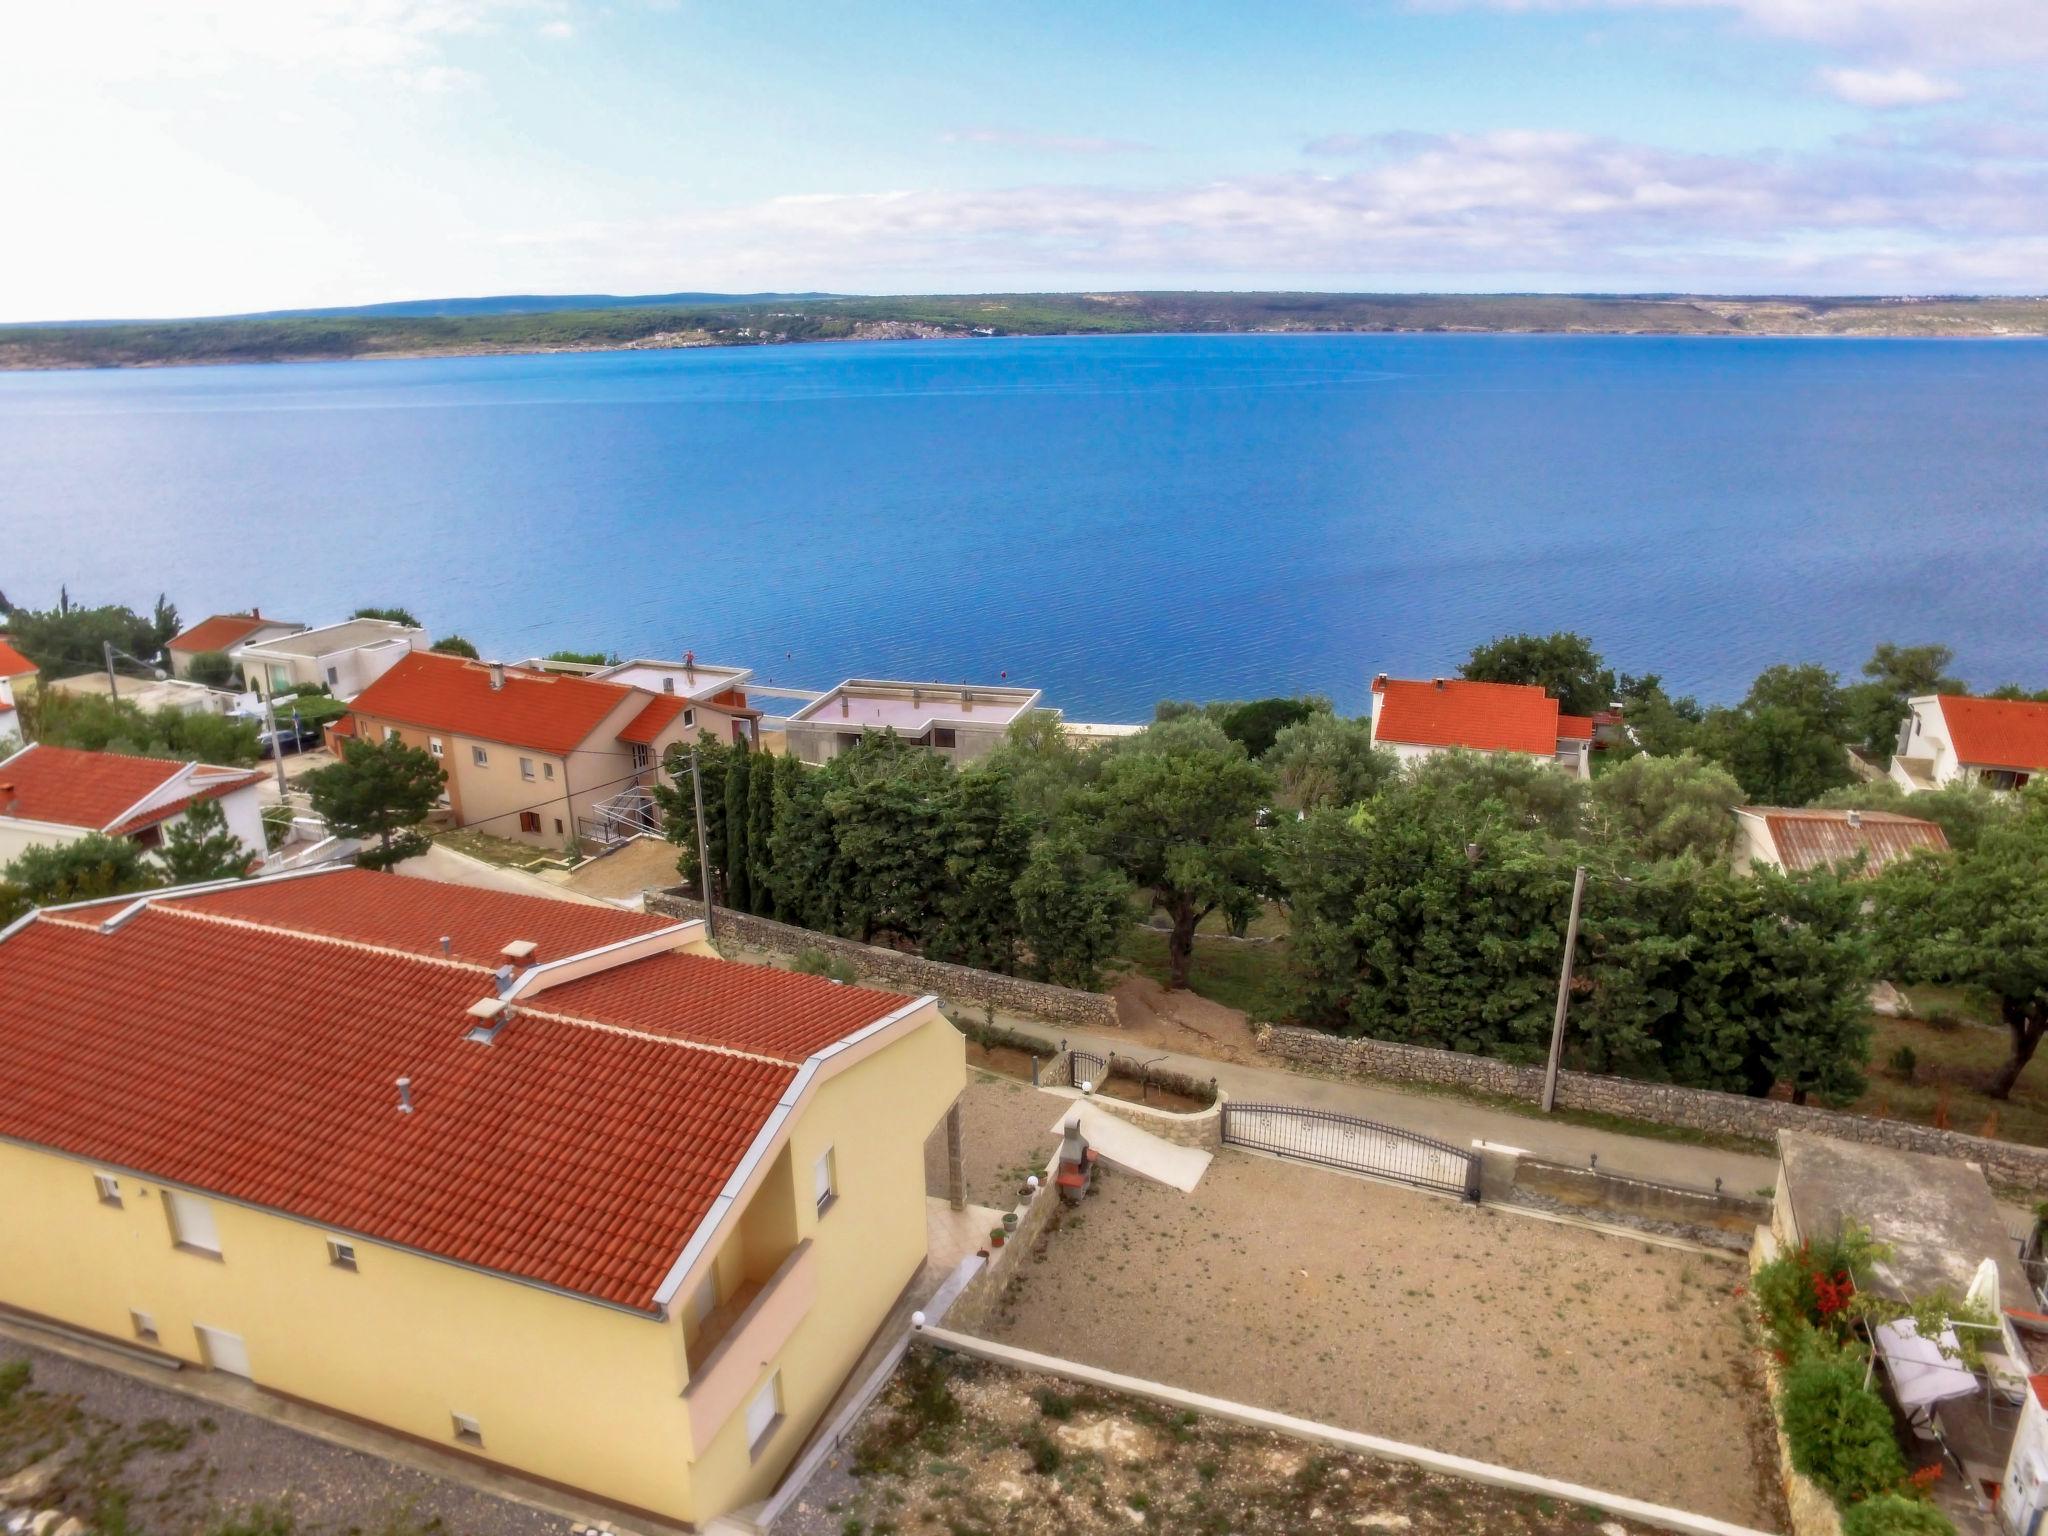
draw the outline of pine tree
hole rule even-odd
[[[159,853],[173,884],[182,885],[240,877],[248,872],[253,854],[229,828],[220,801],[207,798],[196,803],[170,828]]]

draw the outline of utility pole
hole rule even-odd
[[[1567,933],[1565,940],[1553,1027],[1543,1093],[1542,1108],[1546,1114],[1553,1111],[1567,1018],[1569,993],[1580,921],[1582,899],[1586,881],[1586,868],[1580,864],[1575,871]]]
[[[110,641],[103,641],[103,657],[105,669],[109,683],[110,698],[118,703],[118,688],[114,662],[114,648]]]
[[[692,780],[699,859],[699,881],[703,902],[707,941],[712,940],[715,935],[711,872],[708,855],[708,840],[705,822],[701,777],[697,750],[693,747],[688,755]]]

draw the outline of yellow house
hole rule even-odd
[[[604,840],[657,829],[649,790],[669,745],[705,738],[732,739],[736,722],[751,731],[753,713],[736,687],[721,682],[714,697],[696,698],[686,689],[640,686],[665,664],[629,663],[616,681],[415,651],[399,661],[354,697],[345,726],[366,740],[394,738],[434,755],[447,775],[447,805],[457,825],[555,850],[576,836]]]
[[[964,1044],[934,1004],[716,958],[698,924],[348,869],[47,909],[0,933],[0,1306],[246,1377],[260,1387],[672,1521],[701,1523],[770,1492],[926,1255],[923,1143],[963,1086]]]

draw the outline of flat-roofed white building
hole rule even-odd
[[[332,625],[237,645],[227,653],[239,665],[250,688],[266,697],[310,686],[325,686],[337,699],[351,699],[408,654],[429,649],[426,630],[383,619],[359,618]]]
[[[636,659],[612,664],[582,674],[594,680],[638,688],[664,699],[677,700],[676,711],[688,717],[682,723],[692,740],[707,737],[722,741],[758,744],[761,711],[751,706],[744,686],[753,676],[751,669],[699,663],[691,652],[680,660]]]
[[[821,764],[860,742],[865,732],[893,732],[899,740],[921,746],[960,765],[980,761],[996,748],[1013,722],[1039,706],[1040,690],[1025,687],[849,679],[789,717],[785,735],[788,752],[806,763]]]

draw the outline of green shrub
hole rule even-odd
[[[1844,1536],[1955,1536],[1955,1527],[1933,1504],[1897,1494],[1880,1494],[1853,1505],[1843,1512],[1842,1525]]]
[[[1050,1475],[1058,1470],[1063,1460],[1063,1454],[1060,1448],[1042,1428],[1034,1423],[1025,1430],[1018,1443],[1029,1453],[1034,1471],[1042,1475]]]
[[[33,1371],[32,1363],[25,1359],[16,1359],[0,1364],[0,1411],[11,1407],[17,1397],[32,1381]]]
[[[1037,1404],[1042,1416],[1060,1421],[1070,1420],[1075,1410],[1076,1404],[1073,1398],[1048,1388],[1040,1390],[1036,1395]]]
[[[1907,1471],[1896,1440],[1890,1411],[1879,1396],[1864,1387],[1864,1364],[1853,1351],[1817,1345],[1795,1360],[1786,1374],[1780,1412],[1795,1467],[1843,1504],[1889,1491],[1903,1479]]]
[[[821,949],[813,947],[802,951],[792,960],[791,969],[802,974],[826,977],[844,983],[851,983],[858,979],[858,971],[843,958],[829,954]]]
[[[227,1515],[208,1529],[207,1536],[295,1536],[296,1528],[295,1516],[287,1505],[258,1504],[251,1505]]]
[[[1889,1056],[1888,1067],[1894,1075],[1905,1081],[1910,1081],[1914,1078],[1917,1068],[1917,1056],[1910,1045],[1902,1045]]]

